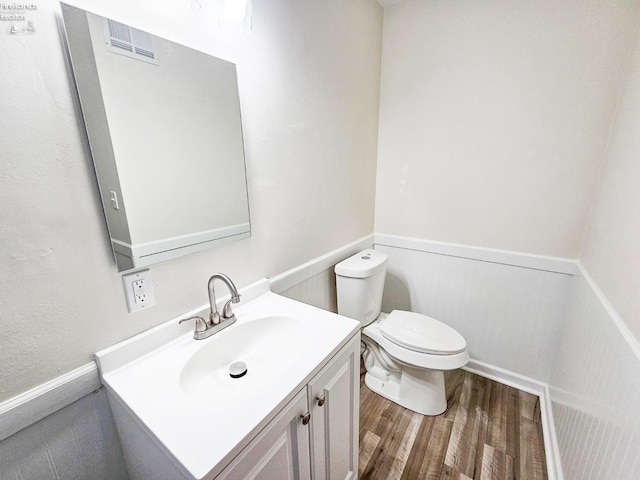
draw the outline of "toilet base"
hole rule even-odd
[[[406,408],[422,415],[433,416],[439,415],[446,411],[447,404],[443,371],[415,368],[403,364],[401,372],[389,376],[387,380],[382,380],[367,372],[365,376],[365,384],[374,392]]]

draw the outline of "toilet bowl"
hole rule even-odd
[[[366,371],[365,383],[373,391],[406,408],[424,415],[439,415],[447,409],[444,375],[444,371],[460,368],[469,361],[465,339],[453,328],[431,317],[413,312],[394,310],[389,314],[381,313],[382,296],[388,256],[382,252],[371,249],[367,249],[337,264],[335,268],[338,300],[338,313],[360,321],[363,342],[365,346],[363,357]]]

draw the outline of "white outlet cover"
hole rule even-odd
[[[155,300],[150,269],[144,270],[128,274],[122,276],[128,310],[130,313],[138,311],[149,307],[155,305]]]

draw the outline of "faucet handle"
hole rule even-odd
[[[232,296],[232,299],[228,300],[225,304],[222,311],[221,317],[226,320],[227,319],[234,318],[235,316],[231,308],[231,303],[238,303],[239,301],[239,297],[238,300],[234,302]]]
[[[188,317],[190,318],[181,319],[178,324],[182,324],[184,322],[191,320],[195,320],[196,324],[195,325],[195,332],[203,332],[207,330],[207,326],[206,322],[202,317],[198,316]]]

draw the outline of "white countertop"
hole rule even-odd
[[[161,448],[172,455],[184,472],[196,479],[210,479],[219,473],[233,458],[306,383],[315,375],[325,361],[336,353],[359,329],[359,322],[265,291],[262,284],[263,293],[256,298],[234,308],[238,320],[235,324],[207,339],[194,341],[192,329],[185,333],[184,325],[178,326],[176,319],[96,354],[105,386],[122,401]],[[287,359],[286,368],[277,374],[272,381],[261,384],[259,391],[240,392],[236,395],[223,395],[218,399],[214,391],[195,394],[186,392],[181,386],[180,379],[184,368],[191,357],[211,341],[223,342],[226,334],[236,327],[251,321],[259,321],[262,317],[275,315],[294,317],[305,324],[288,342],[298,342],[294,358]],[[273,352],[277,355],[285,352]]]

